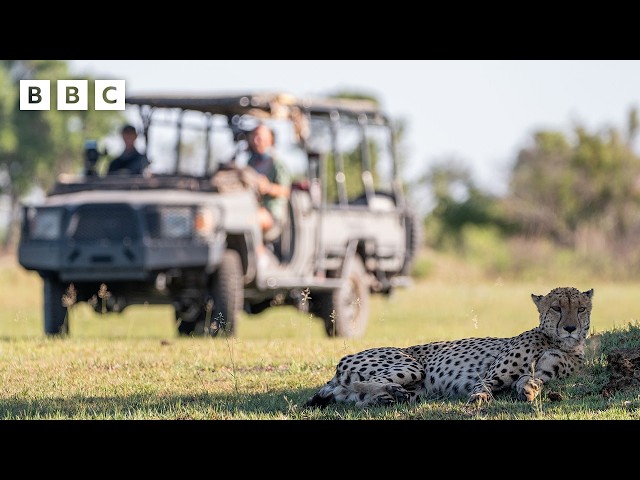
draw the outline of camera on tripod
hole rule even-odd
[[[98,161],[101,156],[106,155],[106,151],[99,151],[98,144],[97,140],[90,139],[85,141],[84,150],[85,148],[85,176],[94,176],[98,174],[96,167]]]

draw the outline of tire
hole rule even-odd
[[[208,335],[214,337],[221,332],[227,336],[233,336],[235,332],[235,326],[244,301],[243,274],[241,259],[237,251],[229,249],[224,252],[222,260],[213,276],[210,295],[205,295],[205,300],[199,307],[198,311],[175,311],[176,323],[179,335],[188,336],[201,336]]]
[[[44,331],[45,335],[52,336],[69,335],[69,325],[67,319],[67,309],[62,302],[63,295],[65,294],[65,285],[53,277],[44,277]]]
[[[406,235],[406,255],[401,272],[404,275],[410,275],[414,266],[418,254],[423,242],[424,236],[424,232],[422,223],[418,215],[413,211],[411,210],[406,213],[405,225]]]
[[[209,324],[209,332],[212,336],[216,336],[221,332],[228,336],[234,336],[236,332],[236,323],[243,306],[244,301],[243,278],[242,262],[239,254],[236,250],[227,249],[223,255],[222,261],[213,278],[212,291],[212,296],[213,304]]]
[[[359,338],[365,333],[368,322],[370,289],[364,264],[360,256],[356,255],[353,260],[349,271],[346,276],[346,282],[343,287],[330,293],[320,295],[318,312],[324,322],[326,334],[330,337]]]

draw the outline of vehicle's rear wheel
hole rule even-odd
[[[63,304],[63,296],[65,293],[65,285],[56,278],[52,277],[44,277],[44,331],[46,335],[53,336],[67,334],[69,333],[69,325],[67,319],[67,309]]]
[[[406,275],[410,275],[423,242],[424,236],[423,224],[417,213],[411,210],[407,214],[405,219],[406,241],[406,255],[402,270],[402,274]]]
[[[327,335],[331,337],[358,338],[365,333],[368,322],[370,289],[364,264],[360,256],[356,255],[353,259],[348,272],[343,276],[346,280],[344,286],[329,293],[319,295],[319,303],[317,311],[323,320]]]

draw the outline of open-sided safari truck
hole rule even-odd
[[[357,337],[365,332],[368,320],[370,294],[387,294],[407,281],[418,245],[420,226],[406,202],[398,170],[392,122],[371,101],[330,98],[300,98],[280,93],[196,95],[154,94],[127,97],[127,108],[139,111],[139,126],[151,167],[151,175],[61,175],[41,205],[25,205],[18,259],[23,268],[38,271],[44,282],[44,333],[52,335],[70,332],[66,316],[70,287],[74,302],[89,302],[97,312],[122,312],[127,306],[144,303],[173,305],[178,333],[196,335],[234,334],[239,313],[256,314],[271,306],[292,305],[321,319],[328,336]],[[275,239],[264,239],[257,218],[259,196],[246,167],[246,132],[257,120],[268,124],[276,133],[276,151],[294,178],[288,204],[289,218]],[[262,266],[257,261],[257,247],[266,241],[278,260]],[[87,150],[87,161],[95,162],[95,150]]]

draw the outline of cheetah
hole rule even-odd
[[[563,378],[575,372],[583,363],[586,338],[590,329],[593,289],[583,292],[573,287],[558,287],[543,295],[530,294],[539,314],[539,325],[516,336],[507,338],[487,337],[440,341],[406,347],[386,347],[372,348],[344,356],[337,364],[335,375],[305,403],[305,407],[323,407],[335,403],[349,403],[359,407],[416,402],[421,399],[434,398],[467,398],[467,404],[480,405],[491,402],[495,393],[513,389],[518,400],[532,402],[540,394],[543,384],[551,379]]]

